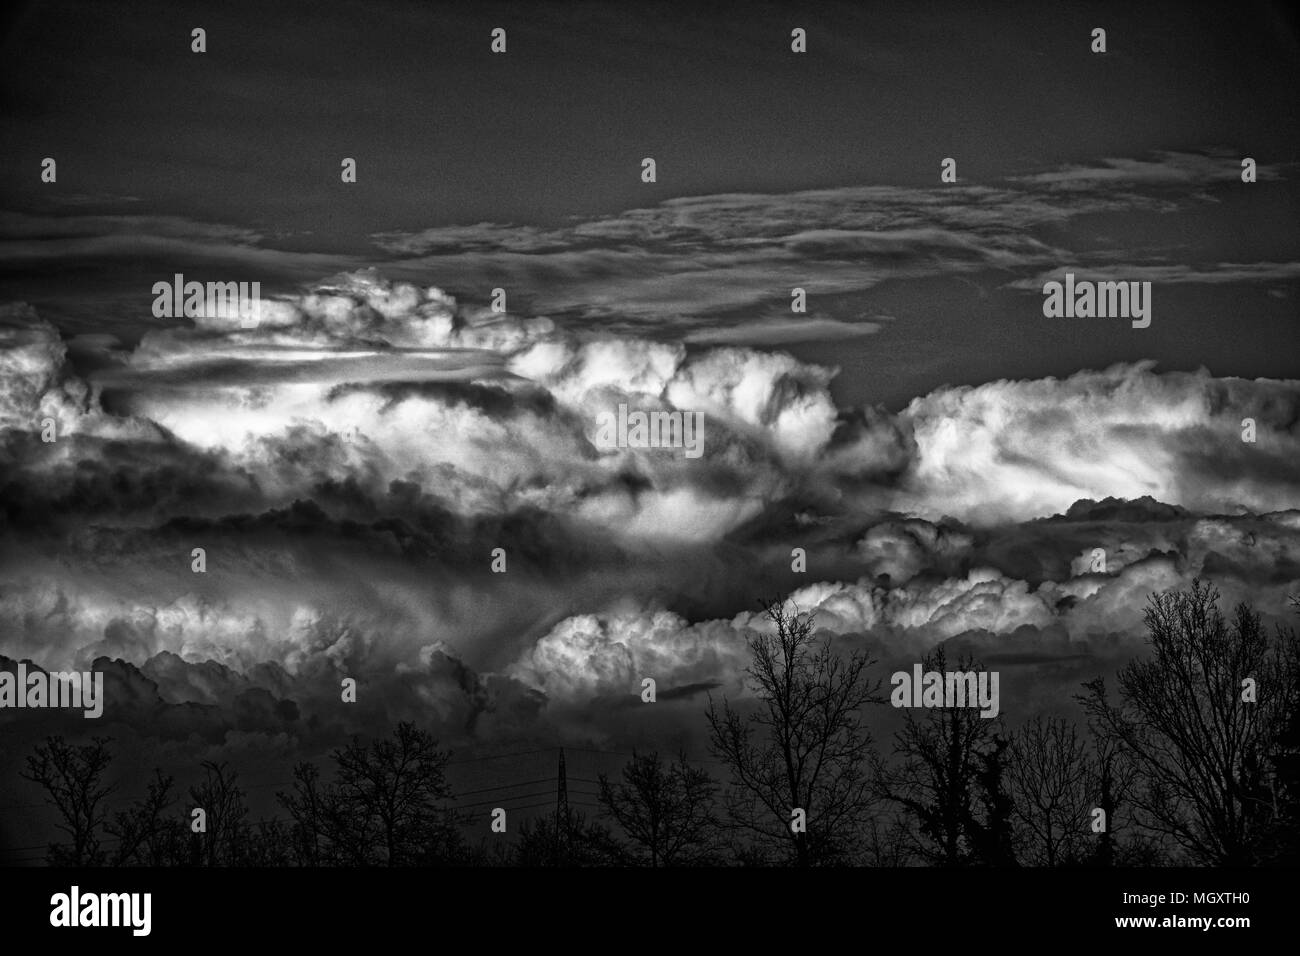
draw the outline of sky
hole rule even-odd
[[[464,752],[560,743],[614,749],[681,739],[703,754],[701,710],[710,692],[745,699],[744,654],[763,596],[793,600],[837,647],[870,649],[886,673],[951,640],[1001,665],[1008,720],[1066,706],[1074,689],[1139,653],[1145,597],[1202,576],[1281,623],[1300,584],[1299,55],[1295,17],[1280,4],[916,5],[466,5],[387,4],[18,4],[5,13],[0,69],[0,666],[101,667],[110,674],[107,719],[139,763],[229,754],[272,779],[286,760],[323,753],[345,735],[419,718]],[[597,423],[620,406],[704,414],[705,454],[597,444]],[[1151,320],[1046,317],[1043,287],[1069,273],[1090,281],[1150,282]],[[259,325],[226,314],[156,316],[154,283],[185,279],[261,283]],[[34,726],[0,712],[0,745],[17,754]],[[634,709],[645,675],[658,677],[661,704]],[[361,681],[357,705],[339,708],[342,678]],[[807,54],[791,52],[793,28],[807,30]],[[504,55],[488,48],[496,26],[508,31]],[[206,29],[206,53],[191,52],[192,28]],[[1107,52],[1091,52],[1093,28],[1106,29]],[[341,181],[342,159],[356,159],[356,183]]]
[[[1005,4],[992,11],[936,3],[903,17],[884,4],[827,4],[796,13],[779,6],[686,5],[663,12],[611,4],[535,5],[526,12],[494,4],[130,5],[33,3],[11,11],[2,49],[0,295],[32,302],[62,328],[138,338],[152,280],[184,266],[196,277],[259,279],[266,290],[287,291],[341,270],[370,266],[480,302],[502,281],[520,306],[604,329],[625,319],[618,300],[629,282],[673,285],[708,267],[683,297],[667,295],[642,317],[664,339],[680,335],[682,319],[749,324],[755,311],[788,314],[790,287],[806,287],[815,315],[839,323],[801,329],[787,346],[813,362],[837,355],[851,371],[836,386],[844,401],[902,403],[929,388],[1148,358],[1185,370],[1211,361],[1216,374],[1285,374],[1295,337],[1297,34],[1284,4],[1112,6]],[[948,194],[990,213],[985,225],[1052,246],[1045,259],[1066,267],[1182,266],[1191,274],[1161,283],[1154,326],[1142,331],[1041,322],[1037,294],[1014,284],[1043,259],[1024,247],[1009,259],[961,245],[978,222],[937,216],[939,162],[949,156],[959,164]],[[800,248],[782,270],[747,270],[746,241],[794,194],[825,190],[825,202],[801,212],[811,232],[847,211],[842,229],[877,227],[879,206],[836,194],[865,188],[887,194],[898,221],[957,234],[949,244],[923,237],[825,245],[811,262]],[[701,237],[672,231],[681,200],[740,193],[754,197],[736,219],[704,222]],[[642,210],[656,232],[602,239],[602,228]],[[1275,266],[1236,280],[1194,275],[1226,263]],[[553,239],[511,255],[498,241],[534,229]],[[1252,189],[1236,180],[1242,156],[1266,168]],[[792,55],[789,34],[795,22],[809,33],[809,53]],[[507,54],[489,52],[493,27],[507,28]],[[342,157],[358,160],[357,183],[339,181]],[[190,29],[207,30],[208,53],[190,52]],[[1107,53],[1090,52],[1092,27],[1107,29]],[[59,161],[57,183],[40,182],[44,157]],[[642,183],[640,161],[655,158],[658,182]],[[432,255],[401,239],[426,235]]]

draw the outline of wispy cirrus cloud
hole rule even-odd
[[[1051,170],[1011,177],[1012,182],[1047,187],[1054,190],[1075,191],[1121,186],[1140,187],[1191,187],[1240,182],[1242,155],[1223,150],[1201,153],[1157,151],[1149,158],[1106,158],[1091,164],[1074,164]],[[1256,163],[1256,179],[1260,182],[1276,181],[1300,167],[1297,163]]]
[[[1133,263],[1115,262],[1102,268],[1092,264],[1068,268],[1078,280],[1099,280],[1148,281],[1164,285],[1191,284],[1216,285],[1247,283],[1289,282],[1300,278],[1300,262],[1207,263],[1201,265]],[[1055,270],[1043,272],[1035,276],[1022,278],[1007,284],[1011,288],[1040,290],[1045,282],[1061,279],[1066,269],[1059,267]]]
[[[877,334],[884,326],[881,321],[848,322],[817,315],[794,315],[790,316],[769,316],[730,327],[704,329],[687,333],[683,338],[687,343],[714,345],[776,346],[808,341],[849,339]],[[888,317],[879,317],[889,322]]]

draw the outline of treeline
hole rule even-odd
[[[276,795],[282,816],[253,822],[236,772],[223,763],[203,763],[204,777],[182,801],[172,778],[156,771],[143,798],[110,812],[111,741],[101,738],[76,746],[54,736],[36,747],[21,775],[41,788],[59,815],[61,838],[47,846],[47,863],[77,866],[654,866],[721,865],[1027,866],[1294,865],[1300,861],[1300,656],[1293,628],[1268,636],[1257,613],[1243,603],[1225,619],[1215,589],[1196,580],[1190,590],[1152,595],[1144,616],[1150,654],[1123,667],[1112,692],[1100,678],[1080,687],[1085,724],[1039,715],[1014,730],[968,706],[908,709],[891,741],[876,742],[866,720],[887,698],[864,653],[841,655],[815,636],[813,621],[774,602],[766,608],[773,628],[749,637],[751,699],[711,701],[706,715],[711,753],[724,772],[718,779],[682,754],[636,753],[615,776],[599,775],[599,812],[557,811],[509,825],[509,838],[490,831],[490,815],[453,810],[445,770],[451,755],[427,732],[403,722],[388,739],[355,740],[332,752],[328,777],[312,762],[294,767],[292,787]],[[942,645],[924,660],[924,670],[944,672],[949,666]],[[963,658],[953,669],[979,672],[979,662]]]

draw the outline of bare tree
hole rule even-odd
[[[280,821],[263,819],[245,829],[244,863],[248,866],[259,867],[287,866],[293,862],[293,847],[291,829]]]
[[[1040,715],[1024,725],[1012,741],[1009,774],[1018,819],[1024,834],[1020,849],[1028,864],[1039,866],[1057,866],[1076,863],[1086,856],[1091,810],[1098,803],[1091,786],[1100,773],[1090,753],[1087,739],[1081,736],[1073,722],[1059,717],[1044,717]]]
[[[622,769],[622,783],[612,784],[604,773],[599,775],[600,803],[615,819],[636,848],[631,854],[633,861],[654,867],[697,864],[711,859],[715,850],[717,824],[713,812],[713,799],[718,787],[706,771],[690,765],[683,750],[675,762],[665,763],[657,752],[639,755],[634,750],[632,758]]]
[[[868,865],[879,867],[902,867],[910,864],[913,859],[913,842],[904,820],[895,811],[885,814],[873,814],[867,823],[866,859]]]
[[[1088,791],[1096,796],[1091,810],[1100,808],[1104,813],[1105,828],[1096,836],[1097,843],[1085,860],[1090,866],[1160,866],[1166,856],[1164,841],[1142,824],[1142,811],[1131,798],[1140,780],[1138,765],[1119,740],[1101,731],[1090,721],[1092,748],[1088,758],[1091,774]],[[1089,833],[1093,830],[1090,820]]]
[[[105,799],[116,789],[102,781],[112,758],[109,748],[112,738],[96,737],[87,745],[70,745],[60,736],[51,736],[27,758],[27,769],[19,775],[46,790],[46,801],[57,809],[62,821],[56,827],[68,835],[70,844],[49,844],[46,861],[53,866],[98,866],[105,862],[99,831],[109,817]]]
[[[1300,864],[1300,687],[1293,697],[1289,711],[1270,752],[1270,764],[1274,781],[1276,816],[1271,837],[1264,842],[1273,848],[1268,855],[1270,863],[1292,866]],[[1300,596],[1292,595],[1288,601],[1296,611],[1300,612]],[[1287,646],[1294,652],[1296,643],[1290,641]],[[1300,666],[1293,671],[1300,680]]]
[[[1129,663],[1118,675],[1121,703],[1111,705],[1101,678],[1084,685],[1088,692],[1082,699],[1092,719],[1105,734],[1118,741],[1139,767],[1145,785],[1135,790],[1133,800],[1143,812],[1145,825],[1176,842],[1194,861],[1214,865],[1249,865],[1263,853],[1275,814],[1267,772],[1269,754],[1296,702],[1298,673],[1293,634],[1270,644],[1257,614],[1244,604],[1238,605],[1230,626],[1218,610],[1218,591],[1195,580],[1190,591],[1173,591],[1152,595],[1144,616],[1153,657]],[[1244,700],[1248,678],[1255,686],[1255,700]]]
[[[972,850],[972,862],[983,865],[1003,867],[1019,865],[1016,848],[1014,800],[1006,783],[1010,738],[994,733],[988,748],[977,754],[978,766],[975,777],[977,788],[976,811],[969,815],[966,826],[968,837]]]
[[[445,862],[457,851],[460,843],[454,814],[441,804],[453,796],[443,773],[451,753],[438,749],[436,738],[407,721],[397,725],[392,738],[365,743],[357,738],[333,753],[337,774],[335,782],[323,786],[318,769],[309,763],[296,766],[294,790],[277,795],[294,820],[292,844],[297,857],[309,865],[332,864],[357,866],[374,865],[403,866]]]
[[[880,795],[900,807],[913,824],[912,836],[916,852],[927,864],[952,866],[974,862],[979,850],[972,842],[972,821],[977,819],[976,799],[979,795],[980,775],[988,769],[982,759],[993,748],[996,722],[982,717],[975,708],[954,706],[927,708],[919,718],[909,709],[904,716],[904,727],[895,735],[894,762],[878,769],[876,786]],[[941,645],[923,659],[923,670],[945,672],[947,654]],[[980,670],[972,660],[961,660],[959,670]]]
[[[245,862],[244,857],[248,811],[242,789],[238,784],[238,774],[223,762],[204,761],[201,765],[206,773],[203,781],[189,790],[194,809],[200,808],[204,810],[206,832],[197,835],[202,863],[207,866],[238,865]]]
[[[111,863],[116,866],[137,865],[168,865],[183,855],[180,821],[166,819],[164,814],[175,800],[172,790],[174,779],[156,768],[145,795],[125,811],[118,810],[104,828],[118,842]]]
[[[339,831],[331,793],[321,786],[319,768],[310,762],[301,762],[293,768],[294,784],[292,792],[279,792],[276,797],[293,819],[291,839],[294,854],[299,864],[314,867],[339,863],[330,836]]]
[[[883,703],[879,681],[869,681],[867,671],[875,662],[859,651],[846,656],[832,652],[829,640],[816,642],[812,617],[787,610],[783,602],[769,602],[766,610],[773,632],[754,631],[747,640],[752,659],[746,673],[758,703],[747,715],[724,699],[721,711],[709,699],[710,751],[728,766],[732,782],[726,799],[729,821],[764,847],[781,847],[788,859],[800,866],[843,861],[857,850],[861,826],[873,801],[869,773],[872,738],[861,722],[860,711],[868,703]],[[806,831],[793,833],[792,818],[795,810],[805,811]]]
[[[524,821],[519,830],[519,838],[514,848],[512,861],[515,865],[529,867],[558,867],[605,866],[616,865],[620,859],[619,849],[607,827],[596,821],[589,821],[583,812],[570,809],[567,818],[560,818],[558,814],[545,814]]]

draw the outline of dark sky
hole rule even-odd
[[[1,298],[28,300],[69,333],[112,331],[131,342],[148,318],[143,288],[178,268],[233,278],[221,240],[302,257],[265,257],[258,273],[270,288],[312,281],[343,267],[368,265],[484,300],[494,268],[408,261],[376,246],[374,236],[484,223],[560,228],[681,197],[881,186],[935,191],[942,157],[956,157],[961,186],[1003,185],[1012,177],[1170,153],[1219,156],[1225,176],[1210,189],[1204,179],[1123,182],[1138,195],[1179,208],[1077,209],[1059,224],[1026,223],[1025,234],[1081,257],[1099,252],[1113,265],[1296,262],[1299,54],[1294,20],[1276,3],[1192,4],[815,4],[802,11],[763,5],[342,3],[336,4],[27,3],[12,12],[0,52]],[[1140,337],[1036,324],[1039,296],[1005,287],[1023,273],[961,265],[956,286],[945,262],[924,275],[896,265],[890,254],[876,257],[877,276],[857,289],[809,287],[818,315],[850,322],[895,318],[873,337],[784,344],[801,355],[859,370],[836,383],[847,400],[898,403],[940,383],[1055,372],[1148,356],[1180,368],[1214,360],[1216,374],[1279,376],[1294,372],[1295,276],[1285,267],[1241,283],[1158,284],[1160,319]],[[576,305],[586,286],[551,301],[568,281],[606,271],[616,285],[620,264],[536,269],[528,259],[508,266],[516,301],[598,327],[615,313]],[[671,311],[748,322],[788,304],[789,283],[755,307],[749,298],[705,307],[674,303]],[[1274,173],[1251,190],[1231,187],[1237,161],[1248,154]],[[601,248],[640,249],[673,236],[625,233]],[[808,55],[790,53],[790,29],[808,30]],[[508,54],[488,51],[494,26],[508,29]],[[155,240],[161,234],[201,227],[188,245]],[[58,158],[58,183],[38,180],[44,156]],[[340,183],[341,158],[358,160],[358,183]],[[208,53],[190,52],[190,29],[206,28]],[[640,159],[658,161],[658,183],[640,182]],[[1094,26],[1107,29],[1107,54],[1089,51]],[[627,273],[648,281],[657,265],[637,266]]]
[[[700,734],[704,689],[739,678],[755,598],[795,594],[840,636],[869,635],[905,666],[939,641],[971,633],[1006,661],[1008,714],[1050,709],[1131,652],[1146,594],[1203,575],[1280,616],[1300,571],[1296,505],[1300,409],[1300,41],[1284,3],[816,3],[805,7],[699,3],[106,2],[10,4],[0,43],[0,655],[57,664],[102,654],[126,660],[109,692],[124,722],[204,748],[234,726],[256,785],[283,780],[285,717],[271,698],[292,699],[327,732],[432,715],[461,740],[670,740],[667,728]],[[709,453],[699,463],[639,448],[597,453],[588,427],[623,399],[710,410]],[[152,314],[153,284],[179,273],[200,281],[258,281],[277,318],[253,330]],[[1152,285],[1152,321],[1045,318],[1041,287],[1065,274]],[[357,674],[366,688],[355,714],[340,709],[339,680]],[[656,673],[662,700],[646,716],[632,687]],[[494,287],[509,291],[508,316],[484,309]],[[1085,559],[1100,545],[1112,561],[1103,581]],[[33,430],[47,415],[60,418],[55,445]],[[487,567],[496,546],[510,551],[509,576]],[[188,556],[201,543],[212,567],[197,578]],[[508,53],[490,53],[490,30],[508,30]],[[790,52],[792,28],[807,29],[808,54]],[[340,182],[342,158],[358,160],[358,183]],[[957,183],[940,182],[942,158],[957,159]],[[1107,30],[1107,53],[1090,52],[1092,28]],[[1243,417],[1258,419],[1259,442],[1242,441]],[[657,183],[641,182],[642,157],[657,160]],[[1241,182],[1242,157],[1258,162],[1258,182]],[[42,158],[58,160],[57,182],[41,182]],[[206,29],[207,53],[191,53],[192,28]],[[807,291],[808,312],[791,312],[791,289]],[[807,572],[791,567],[793,547],[807,548]],[[573,762],[573,779],[608,765]]]
[[[293,233],[311,229],[315,248],[348,247],[374,231],[480,221],[551,222],[566,216],[614,212],[670,196],[732,191],[777,191],[849,184],[929,184],[939,157],[959,157],[962,179],[989,180],[1021,169],[1171,148],[1241,146],[1270,161],[1296,159],[1296,36],[1274,3],[1105,5],[962,4],[816,4],[804,14],[747,4],[728,14],[711,5],[347,3],[335,4],[188,4],[23,3],[3,43],[4,199],[19,208],[40,208],[31,172],[45,154],[59,157],[64,182],[86,194],[141,197],[144,209]],[[648,154],[661,164],[657,191],[641,188],[636,165]],[[343,190],[337,172],[342,155],[360,160],[359,189]],[[508,55],[491,55],[487,36],[494,25],[508,29]],[[1090,54],[1088,36],[1094,25],[1108,29],[1108,56]],[[791,27],[808,29],[810,54],[789,53]],[[208,54],[192,55],[188,32],[197,25],[208,32]]]

